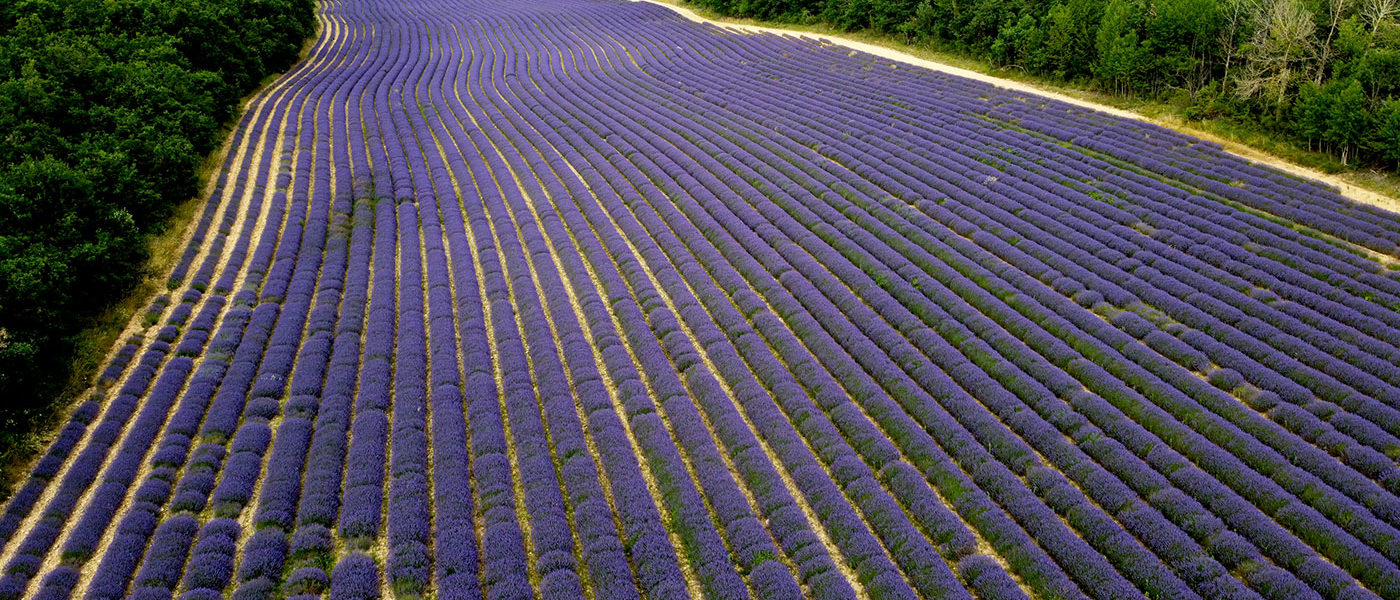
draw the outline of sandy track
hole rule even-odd
[[[1337,176],[1293,163],[1251,147],[1197,131],[1180,129],[1171,123],[1126,110],[1066,95],[1047,87],[998,77],[915,56],[895,49],[828,34],[813,34],[799,30],[716,21],[702,16],[690,9],[665,0],[633,0],[663,6],[692,21],[711,24],[729,30],[747,33],[767,33],[824,40],[862,52],[899,62],[991,84],[1001,88],[1034,94],[1113,115],[1146,122],[1219,144],[1226,151],[1254,163],[1266,165],[1290,174],[1319,181],[1335,188],[1348,199],[1400,213],[1400,199],[1356,186]]]

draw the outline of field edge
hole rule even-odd
[[[1337,189],[1340,194],[1353,201],[1400,213],[1400,176],[1362,169],[1333,173],[1322,170],[1240,138],[1265,139],[1273,146],[1283,145],[1304,156],[1313,156],[1292,146],[1291,141],[1256,130],[1235,131],[1226,124],[1209,121],[1194,125],[1165,103],[1142,99],[1120,99],[1090,90],[1059,84],[1037,77],[1010,78],[985,61],[923,45],[902,42],[893,35],[867,31],[843,32],[825,23],[791,23],[725,16],[682,0],[628,0],[649,3],[671,9],[685,18],[733,30],[801,36],[825,40],[884,58],[994,85],[1002,88],[1034,94],[1121,117],[1142,121],[1221,145],[1224,151],[1250,162],[1321,182]]]

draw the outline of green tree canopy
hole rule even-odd
[[[1133,90],[1137,81],[1137,76],[1143,68],[1147,54],[1140,42],[1136,28],[1139,11],[1127,0],[1111,0],[1105,9],[1096,38],[1097,60],[1094,67],[1094,74],[1116,94],[1126,94]]]
[[[159,228],[173,206],[196,193],[196,168],[202,156],[218,144],[221,124],[234,114],[240,97],[267,75],[290,64],[315,24],[313,0],[19,0],[0,5],[0,152],[0,398],[0,422],[46,402],[66,378],[74,335],[105,307],[138,280],[147,236]]]

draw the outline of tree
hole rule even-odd
[[[1103,6],[1099,0],[1068,0],[1064,3],[1055,5],[1048,12],[1044,23],[1047,66],[1057,77],[1066,79],[1089,74],[1097,56],[1095,43]]]
[[[824,14],[841,28],[849,30],[869,29],[882,33],[895,32],[903,22],[907,22],[915,13],[918,7],[913,0],[839,0],[827,4]]]
[[[1323,138],[1339,150],[1343,165],[1348,164],[1348,155],[1362,147],[1366,140],[1372,124],[1372,117],[1368,111],[1365,96],[1359,82],[1353,79],[1346,82],[1334,82],[1331,87],[1335,90],[1329,103],[1326,130]]]
[[[1364,58],[1372,49],[1374,36],[1357,17],[1353,16],[1343,21],[1339,27],[1333,46],[1331,73],[1332,78],[1343,79],[1356,76]]]
[[[1375,135],[1373,139],[1373,147],[1382,159],[1394,163],[1396,172],[1400,174],[1400,97],[1386,101],[1377,111],[1376,120]]]
[[[1222,80],[1227,82],[1231,81],[1231,69],[1239,53],[1242,41],[1246,36],[1251,17],[1258,11],[1254,0],[1223,0],[1220,10],[1220,23],[1215,40],[1215,44],[1221,54],[1223,65],[1223,73]]]
[[[901,24],[908,21],[918,10],[918,2],[914,0],[874,0],[868,19],[868,25],[871,29],[883,33],[896,32]]]
[[[1298,96],[1293,106],[1293,130],[1295,135],[1305,141],[1309,150],[1314,149],[1314,144],[1323,140],[1328,127],[1328,120],[1331,110],[1331,96],[1324,87],[1312,82],[1306,82],[1298,89]]]
[[[1370,30],[1358,19],[1353,18],[1344,23],[1338,39],[1338,63],[1334,69],[1335,77],[1354,77],[1360,81],[1372,106],[1378,105],[1387,98],[1400,96],[1400,28],[1393,24],[1384,24],[1380,29]]]
[[[1096,76],[1102,81],[1108,83],[1115,94],[1125,95],[1133,89],[1139,71],[1146,56],[1136,30],[1137,10],[1126,0],[1111,0],[1106,8],[1096,36],[1097,59],[1094,70]]]
[[[1193,102],[1197,92],[1209,79],[1213,69],[1216,51],[1214,47],[1222,25],[1221,10],[1217,0],[1162,0],[1156,6],[1155,16],[1148,23],[1147,40],[1148,54],[1158,54],[1161,76],[1167,85],[1180,86],[1187,89]]]
[[[991,47],[1002,31],[1010,27],[1014,27],[1018,20],[1018,13],[1021,3],[1017,1],[997,0],[972,0],[972,5],[962,23],[962,27],[958,33],[960,43],[977,53],[985,56],[990,52]]]
[[[1044,55],[1041,50],[1044,45],[1044,33],[1039,27],[1034,17],[1029,14],[1023,14],[1014,26],[1002,29],[992,46],[990,52],[993,62],[1003,67],[1015,67],[1027,72],[1040,72],[1044,66]]]
[[[1340,25],[1351,7],[1353,0],[1326,0],[1323,7],[1326,9],[1327,29],[1326,37],[1319,46],[1319,54],[1315,69],[1314,81],[1320,84],[1323,80],[1333,54],[1332,43]]]
[[[1362,0],[1360,14],[1364,22],[1373,32],[1383,24],[1395,18],[1400,11],[1400,0]]]
[[[1245,99],[1258,99],[1273,106],[1276,120],[1280,118],[1296,83],[1307,73],[1309,62],[1312,57],[1315,28],[1312,14],[1297,0],[1265,0],[1258,5],[1253,17],[1255,29],[1242,52],[1244,63],[1236,80],[1237,92]]]
[[[929,0],[925,0],[919,4],[914,13],[899,29],[907,44],[916,41],[924,41],[931,37],[937,37],[935,28],[938,21],[938,12]]]

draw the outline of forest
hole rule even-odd
[[[869,30],[970,55],[1004,69],[1097,88],[1117,96],[1161,100],[1182,108],[1188,119],[1221,118],[1290,138],[1309,150],[1327,153],[1344,164],[1400,169],[1400,0],[688,0],[724,15],[790,22],[823,21],[845,30]]]
[[[219,145],[224,126],[237,112],[240,99],[268,75],[283,70],[297,58],[303,40],[314,31],[313,0],[22,0],[0,4],[0,245],[0,399],[0,434],[7,449],[35,412],[49,406],[69,375],[76,336],[141,277],[148,238],[165,224],[172,207],[197,193],[197,169],[204,155]]]

